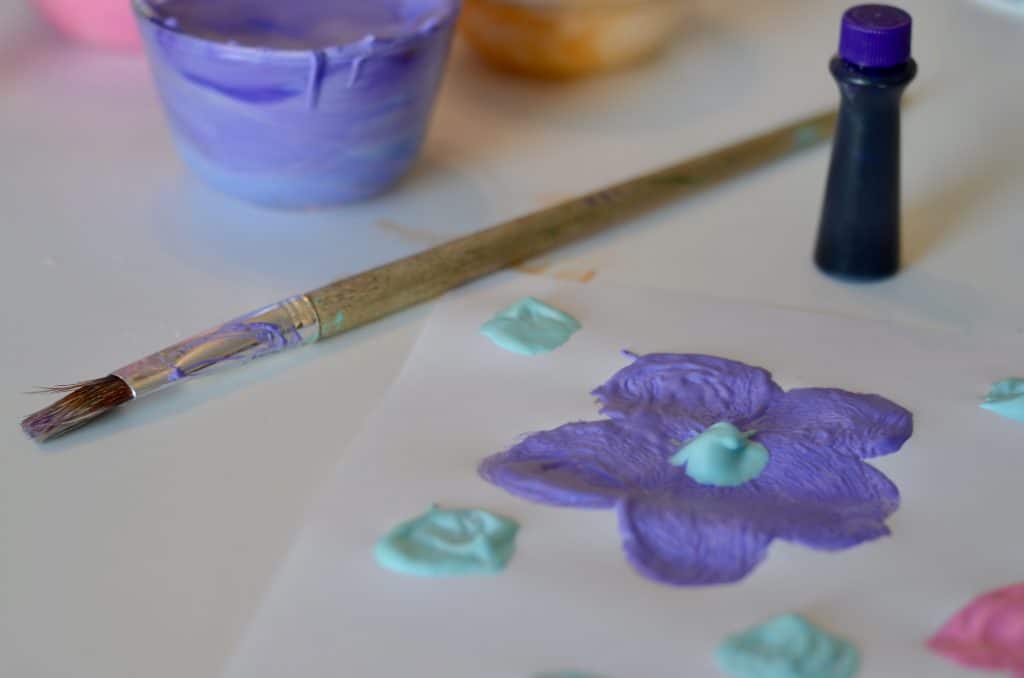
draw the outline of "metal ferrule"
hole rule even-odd
[[[131,388],[136,398],[144,396],[191,377],[208,374],[227,366],[238,365],[291,348],[315,342],[319,336],[319,321],[313,306],[307,297],[301,295],[290,298],[228,322],[214,329],[190,338],[113,372]]]

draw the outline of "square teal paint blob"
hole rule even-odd
[[[1024,423],[1024,379],[1018,378],[1008,378],[995,383],[992,387],[984,402],[980,404],[982,408],[993,412],[1009,419]]]
[[[723,672],[735,678],[853,678],[860,668],[860,653],[853,645],[820,629],[798,614],[786,614],[727,638],[716,651],[716,663]]]
[[[519,524],[514,520],[479,509],[443,509],[434,505],[423,514],[396,526],[376,543],[373,555],[380,567],[397,573],[426,577],[447,577],[480,574],[494,574],[504,570],[514,553]]]
[[[479,331],[498,346],[508,351],[529,356],[547,353],[563,345],[582,326],[575,318],[533,297],[526,297],[497,313],[493,318],[482,325]]]

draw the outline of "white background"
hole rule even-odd
[[[851,640],[863,653],[863,677],[960,676],[964,672],[925,651],[924,640],[975,594],[1020,580],[1024,543],[1020,538],[1019,480],[1024,474],[1024,427],[977,407],[977,394],[1018,356],[1017,347],[980,345],[956,334],[673,295],[593,284],[586,286],[508,274],[453,295],[431,318],[402,374],[328,483],[227,678],[443,676],[447,678],[524,678],[546,670],[575,668],[620,678],[715,677],[712,656],[721,638],[781,613],[796,611]],[[661,586],[634,574],[622,554],[615,512],[574,510],[529,503],[481,480],[475,472],[480,459],[508,448],[524,433],[600,417],[590,391],[630,362],[619,353],[625,347],[637,353],[692,352],[724,356],[767,368],[783,388],[822,386],[883,394],[915,413],[915,433],[899,453],[870,461],[900,486],[903,507],[888,521],[894,536],[830,554],[775,540],[764,563],[737,585],[686,589]],[[482,507],[521,522],[516,556],[498,577],[425,580],[382,571],[372,560],[373,543],[396,524],[423,512],[433,502],[445,507]],[[556,352],[532,359],[499,350],[476,331],[492,312],[526,295],[534,295],[577,317],[584,327]]]
[[[92,377],[251,308],[547,203],[707,149],[833,104],[837,93],[826,69],[844,2],[815,0],[703,1],[690,28],[666,58],[642,69],[573,84],[539,84],[493,75],[457,45],[423,159],[397,193],[357,206],[315,213],[274,213],[242,205],[211,192],[188,176],[173,149],[142,58],[99,54],[62,44],[19,0],[6,0],[0,6],[0,279],[4,302],[0,325],[0,528],[0,676],[82,678],[216,676],[267,588],[312,497],[401,365],[427,311],[418,309],[341,339],[153,398],[68,440],[41,449],[21,438],[18,418],[48,401],[21,394],[32,387]],[[921,67],[904,119],[904,200],[907,271],[885,285],[849,286],[820,277],[809,262],[828,154],[824,146],[548,258],[553,274],[597,270],[597,280],[662,287],[844,314],[968,328],[981,334],[1017,337],[1024,328],[1020,276],[1024,237],[1024,98],[1018,57],[1024,23],[969,1],[921,0],[903,3],[916,16],[915,52]]]

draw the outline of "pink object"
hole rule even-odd
[[[138,49],[141,43],[132,8],[132,0],[35,0],[37,8],[62,32],[80,41],[99,46],[123,49]]]
[[[953,616],[928,642],[928,646],[935,652],[966,666],[983,669],[1010,671],[1016,676],[1024,678],[1024,582],[987,593],[977,598]]]

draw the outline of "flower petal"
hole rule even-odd
[[[801,503],[852,504],[881,504],[892,512],[899,506],[899,493],[897,487],[879,470],[858,458],[836,453],[792,434],[779,432],[757,433],[754,438],[769,450],[769,461],[759,477],[749,483],[752,489]]]
[[[682,439],[691,437],[716,422],[728,421],[741,428],[762,414],[773,400],[783,393],[766,370],[723,358],[694,354],[651,354],[637,357],[633,363],[615,374],[603,385],[592,391],[602,404],[602,413],[614,419],[652,417],[671,424],[673,434]]]
[[[854,393],[838,389],[820,388],[802,388],[789,391],[773,401],[767,411],[751,426],[759,431],[775,431],[798,436],[825,450],[866,458],[889,454],[899,450],[913,432],[912,415],[908,410],[878,395]]]
[[[661,486],[669,482],[670,475],[681,472],[668,463],[667,458],[677,450],[667,436],[662,436],[655,430],[639,429],[620,422],[605,420],[567,424],[552,430],[531,434],[507,451],[487,458],[481,464],[479,470],[482,477],[511,493],[530,500],[553,505],[592,508],[609,508],[628,493]]]
[[[769,461],[761,475],[743,487],[743,496],[734,497],[735,504],[760,525],[761,529],[774,536],[821,549],[841,549],[890,534],[884,520],[899,507],[899,490],[882,472],[857,458],[820,449],[799,438],[779,433],[761,433],[756,437],[769,451]]]
[[[665,490],[672,493],[691,514],[699,516],[728,514],[742,520],[764,534],[824,550],[842,549],[890,534],[885,520],[899,505],[899,490],[884,474],[860,459],[849,455],[821,450],[803,440],[780,433],[765,433],[754,436],[768,450],[769,460],[759,477],[735,487],[716,487],[699,484],[687,476],[675,476]]]
[[[619,528],[627,558],[640,573],[662,583],[684,586],[730,583],[742,579],[763,560],[772,537],[762,532],[753,524],[732,511],[694,511],[681,496],[667,492],[631,496],[618,504]]]

